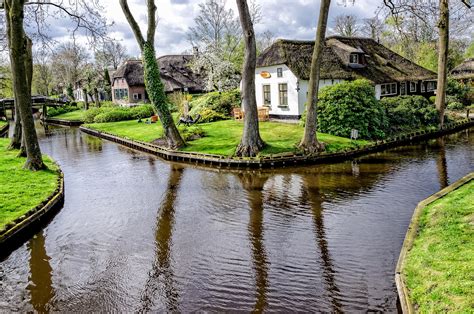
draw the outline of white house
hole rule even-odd
[[[363,78],[373,82],[377,99],[388,96],[421,94],[427,97],[434,95],[436,87],[436,74],[404,58],[370,38],[362,38],[333,36],[326,39],[321,65],[320,88],[347,80]],[[308,89],[311,61],[315,41],[278,40],[261,54],[257,60],[257,66],[255,75],[257,104],[261,106],[268,106],[270,110],[270,116],[275,118],[290,119],[299,119],[304,112]]]

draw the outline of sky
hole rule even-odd
[[[256,0],[261,7],[263,17],[261,22],[255,26],[256,33],[260,33],[269,30],[278,38],[297,39],[313,39],[315,35],[315,29],[318,17],[320,0]],[[158,55],[177,54],[193,50],[187,39],[188,29],[194,25],[194,18],[199,14],[199,4],[206,0],[156,0],[159,22],[156,35],[156,49]],[[139,56],[139,50],[132,32],[121,10],[118,0],[98,0],[104,8],[104,13],[109,21],[115,24],[110,28],[111,36],[120,41],[126,46],[128,54],[132,56]],[[381,1],[371,0],[358,0],[353,4],[344,6],[341,0],[332,1],[329,20],[329,28],[335,16],[342,14],[352,14],[362,18],[372,17]],[[142,32],[146,33],[146,9],[145,0],[129,0],[129,5],[135,17],[142,28]],[[53,36],[59,41],[68,40],[67,27],[54,27]],[[226,6],[233,9],[234,13],[238,13],[234,0],[227,0]]]

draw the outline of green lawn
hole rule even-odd
[[[0,120],[0,128],[1,128],[7,124],[7,122],[2,120]]]
[[[199,124],[197,125],[204,130],[205,136],[199,139],[193,141],[189,141],[187,146],[182,150],[229,156],[234,154],[242,133],[243,123],[238,121],[229,120]],[[261,122],[260,125],[261,136],[267,144],[261,155],[265,155],[297,151],[296,146],[302,138],[304,128],[296,124],[269,122]],[[134,120],[111,123],[91,124],[85,126],[94,129],[111,133],[119,136],[142,141],[150,142],[158,138],[162,137],[163,133],[160,124],[150,124],[138,123]],[[326,134],[318,134],[318,139],[326,143],[328,151],[335,151],[358,145],[363,145],[369,143],[366,141],[352,141],[348,139]]]
[[[448,312],[465,313],[473,313],[474,305],[474,181],[471,182],[457,189],[426,207],[421,217],[420,224],[420,230],[415,240],[413,248],[408,254],[403,272],[406,277],[407,286],[410,292],[410,297],[420,313],[444,313]]]
[[[7,148],[9,143],[9,139],[0,139],[0,229],[3,229],[6,224],[21,216],[45,200],[56,189],[58,176],[57,166],[52,163],[51,159],[45,156],[44,160],[49,169],[36,172],[32,172],[22,168],[25,162],[26,158],[16,158],[18,151],[8,151]]]
[[[84,111],[82,110],[77,110],[51,117],[53,119],[58,119],[74,121],[83,121],[83,117],[82,116]]]

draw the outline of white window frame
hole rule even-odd
[[[417,82],[413,81],[411,81],[410,84],[410,93],[416,93],[417,89]]]
[[[359,64],[359,55],[355,53],[351,53],[349,59],[349,63],[354,64]],[[355,56],[355,62],[353,62],[352,58],[354,58]]]
[[[288,87],[288,83],[280,83],[278,84],[279,102],[279,107],[283,107],[286,108],[289,106],[288,101],[288,96],[289,98],[288,91],[289,91]],[[281,87],[284,85],[286,85],[286,91],[282,91]],[[282,99],[284,99],[286,100],[286,104],[282,104]],[[282,93],[286,93],[285,96],[286,97],[282,97]]]
[[[424,81],[422,81],[421,84],[421,93],[425,93],[426,91],[426,86]]]
[[[427,86],[426,90],[429,92],[436,90],[437,86],[436,88],[436,81],[429,81],[427,82]]]
[[[381,96],[384,96],[397,95],[398,91],[397,88],[397,83],[388,83],[384,84],[381,84]],[[388,94],[387,92],[383,93],[383,89],[385,86],[385,91],[387,91],[387,87],[389,91],[390,89],[390,91]],[[394,89],[392,88],[393,86],[395,87]]]

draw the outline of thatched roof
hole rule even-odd
[[[474,58],[471,58],[466,60],[462,63],[453,69],[451,72],[452,77],[456,79],[474,79]]]
[[[323,52],[321,68],[321,79],[342,79],[349,80],[363,78],[370,80],[377,84],[398,81],[419,80],[436,79],[436,74],[404,58],[370,38],[333,36],[327,38]],[[257,67],[262,67],[283,64],[287,65],[296,76],[303,80],[309,80],[314,41],[278,40],[262,53],[257,60]],[[359,53],[365,60],[366,65],[361,67],[355,67],[349,64],[349,57],[350,53]]]
[[[169,55],[160,57],[157,59],[160,69],[160,75],[166,92],[181,91],[187,87],[189,92],[200,92],[204,91],[204,85],[203,78],[198,74],[192,71],[189,65],[191,63],[193,56],[191,55]],[[112,78],[125,78],[129,86],[144,86],[144,74],[142,62],[139,60],[129,60],[120,66],[114,74]]]

